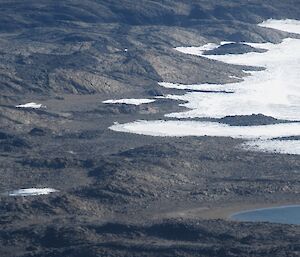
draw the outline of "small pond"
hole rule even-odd
[[[291,224],[300,225],[300,205],[293,205],[291,206],[286,206],[270,208],[258,209],[252,210],[236,213],[230,216],[230,219],[238,221],[262,222],[270,222],[274,223]]]

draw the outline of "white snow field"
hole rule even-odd
[[[280,44],[266,43],[245,43],[251,46],[268,50],[262,53],[253,52],[242,54],[210,55],[203,55],[204,51],[214,49],[229,42],[222,42],[218,44],[209,44],[199,47],[180,47],[175,49],[183,53],[195,55],[230,64],[260,67],[264,70],[247,72],[249,75],[237,82],[225,84],[211,84],[185,85],[176,83],[160,82],[159,85],[167,88],[199,90],[196,92],[189,92],[183,95],[166,95],[165,98],[185,101],[181,106],[188,107],[188,111],[167,114],[166,117],[181,118],[222,118],[227,116],[261,114],[279,119],[294,121],[299,121],[299,123],[290,123],[260,126],[230,126],[218,123],[208,122],[179,120],[175,121],[139,121],[126,124],[116,124],[110,127],[112,130],[156,136],[225,136],[255,140],[256,145],[261,145],[255,149],[270,151],[299,154],[299,152],[295,147],[297,140],[280,141],[266,140],[279,137],[300,136],[300,39],[292,38],[286,38]],[[262,27],[273,28],[295,33],[300,33],[300,21],[292,20],[268,20],[258,25]],[[259,144],[258,139],[265,139]]]
[[[135,99],[131,98],[133,99],[123,99],[109,100],[103,101],[103,103],[108,104],[120,104],[137,105],[146,104],[151,103],[156,101],[153,99]]]
[[[30,188],[26,189],[20,189],[9,192],[9,196],[30,196],[45,195],[56,192],[58,192],[58,190],[50,188]]]
[[[29,102],[31,103],[21,104],[16,106],[16,108],[24,108],[39,109],[43,107],[43,106],[42,104],[38,104],[33,102]]]

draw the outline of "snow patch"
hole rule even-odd
[[[26,189],[20,189],[9,192],[9,196],[30,196],[45,195],[56,192],[58,192],[58,190],[50,188],[30,188]]]
[[[243,144],[243,148],[250,150],[268,152],[274,152],[286,154],[293,154],[300,155],[300,140],[257,140],[255,141],[250,141]]]
[[[29,102],[31,103],[21,104],[14,107],[19,108],[26,108],[37,109],[44,108],[46,107],[41,104],[38,104],[33,102]]]
[[[137,105],[146,104],[151,103],[156,101],[153,99],[119,99],[117,100],[109,100],[103,101],[103,103],[108,104],[120,104]]]

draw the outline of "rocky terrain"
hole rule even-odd
[[[246,75],[243,71],[258,68],[233,65],[181,53],[172,48],[180,46],[202,45],[208,42],[233,41],[238,43],[217,50],[212,54],[241,53],[262,50],[242,45],[243,41],[279,43],[288,33],[255,25],[269,18],[284,19],[300,19],[300,4],[295,0],[246,1],[170,0],[154,1],[146,0],[98,1],[0,0],[0,225],[0,257],[126,256],[300,256],[300,227],[295,225],[236,222],[227,219],[235,211],[263,206],[299,203],[300,189],[300,160],[298,155],[253,152],[240,149],[241,140],[223,137],[200,137],[168,138],[119,133],[108,129],[115,121],[126,122],[142,119],[163,119],[166,113],[183,110],[175,100],[159,99],[152,103],[140,105],[104,104],[103,100],[126,98],[151,98],[165,94],[179,93],[179,90],[160,87],[156,82],[171,81],[182,83],[228,83]],[[219,121],[231,125],[272,124],[285,121],[258,114],[249,116],[224,117]],[[9,196],[10,192],[22,188],[53,188],[59,191],[48,195],[30,196]],[[29,102],[41,103],[44,107],[39,109],[18,108],[14,106]]]

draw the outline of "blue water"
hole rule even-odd
[[[291,224],[300,225],[300,205],[296,205],[292,206],[285,206],[272,208],[258,209],[249,211],[241,212],[234,214],[230,217],[233,220],[239,221],[262,222],[268,222],[286,224]]]

